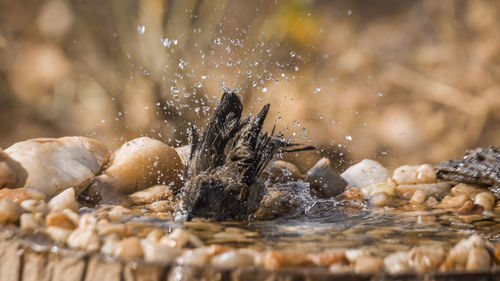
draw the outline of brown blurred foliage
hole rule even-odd
[[[462,155],[463,149],[500,143],[500,21],[500,3],[493,1],[424,0],[420,1],[324,1],[302,0],[279,1],[115,0],[105,1],[28,0],[0,2],[0,146],[5,148],[14,142],[28,138],[85,135],[101,140],[113,149],[125,141],[137,136],[149,135],[175,146],[187,144],[186,128],[191,125],[205,126],[223,86],[239,89],[248,112],[255,112],[268,101],[272,104],[270,116],[266,125],[269,130],[273,125],[296,142],[311,143],[318,147],[318,153],[303,153],[300,159],[308,166],[322,155],[332,158],[338,166],[365,158],[377,159],[391,166],[404,163],[434,162]]]

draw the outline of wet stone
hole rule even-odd
[[[347,182],[343,178],[338,175],[338,173],[331,168],[330,161],[328,158],[322,158],[306,173],[305,180],[307,182],[309,182],[311,189],[313,189],[318,196],[324,198],[330,198],[342,193],[347,185]]]

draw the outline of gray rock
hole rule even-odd
[[[348,183],[341,177],[340,177],[336,171],[331,168],[330,164],[330,160],[327,158],[322,158],[307,172],[305,177],[305,181],[309,182],[311,189],[316,192],[313,193],[319,197],[326,198],[330,198],[335,196],[343,192]]]

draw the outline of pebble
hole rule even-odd
[[[66,243],[67,239],[71,235],[72,231],[72,230],[54,226],[50,226],[45,228],[45,232],[50,238],[56,242],[62,243]]]
[[[381,257],[366,256],[362,256],[357,259],[356,260],[354,264],[354,272],[362,274],[378,272],[383,268],[384,264],[384,259],[380,258]]]
[[[465,202],[463,206],[462,206],[457,210],[457,214],[460,215],[464,215],[468,216],[470,215],[474,215],[483,214],[481,213],[485,210],[484,209],[482,206],[474,204],[472,201],[469,200]]]
[[[162,200],[166,200],[173,201],[175,196],[171,193],[169,186],[165,185],[156,185],[133,193],[127,196],[134,204],[139,205],[151,203]]]
[[[245,267],[254,265],[254,256],[246,251],[232,250],[213,256],[211,260],[211,265],[222,267]]]
[[[0,188],[13,188],[20,187],[24,186],[28,175],[26,170],[22,167],[20,163],[14,160],[7,154],[0,149]]]
[[[368,159],[365,159],[350,167],[343,172],[341,176],[349,185],[349,187],[353,188],[357,188],[373,184],[384,182],[389,178],[389,172],[386,168],[376,161]]]
[[[125,219],[124,218],[132,214],[133,212],[129,209],[118,205],[118,206],[111,207],[113,208],[107,214],[109,218],[112,222],[121,222]]]
[[[20,228],[23,230],[28,231],[32,231],[37,230],[43,226],[43,222],[44,218],[42,213],[30,214],[32,213],[22,213],[20,217]]]
[[[452,194],[456,195],[460,195],[462,194],[466,195],[469,199],[474,200],[475,195],[482,192],[484,190],[474,185],[460,183],[460,184],[455,185],[451,190]]]
[[[394,198],[386,193],[384,192],[378,192],[373,194],[372,194],[369,200],[369,204],[374,207],[381,207],[390,206],[394,205]]]
[[[57,210],[48,214],[45,219],[45,225],[49,227],[53,226],[66,229],[72,230],[77,228],[78,224],[78,222],[75,223],[74,219],[70,218],[65,212],[64,214],[61,210]]]
[[[104,241],[100,249],[100,252],[109,255],[114,255],[115,252],[120,240],[117,235],[112,234],[104,237]]]
[[[0,200],[0,223],[6,224],[7,223],[17,223],[19,219],[19,218],[23,211],[19,204],[11,200],[4,198]]]
[[[467,260],[466,265],[466,270],[475,271],[481,270],[485,270],[489,269],[491,262],[491,258],[489,252],[484,248],[474,248],[470,250]]]
[[[79,206],[77,201],[76,200],[75,195],[76,197],[75,190],[71,187],[70,187],[61,192],[55,196],[48,202],[48,206],[51,211],[56,210],[60,210],[69,209],[73,211],[78,211]]]
[[[493,194],[489,192],[481,192],[474,197],[474,203],[481,206],[486,210],[490,211],[494,209],[493,208],[495,204],[495,198]]]
[[[115,249],[114,254],[116,256],[126,258],[140,258],[143,256],[143,252],[140,240],[137,237],[133,236],[131,237],[125,238],[118,242]]]
[[[371,197],[372,195],[376,193],[383,192],[387,194],[392,196],[395,195],[395,191],[396,185],[394,181],[390,179],[386,181],[381,183],[367,185],[360,188],[361,192],[362,192],[364,197],[367,198]]]
[[[183,248],[184,247],[189,243],[194,244],[192,245],[196,247],[200,247],[204,246],[200,239],[186,230],[179,228],[177,228],[171,233],[163,237],[160,241],[162,243],[168,246],[169,247]]]
[[[306,256],[298,253],[288,252],[271,251],[267,251],[267,252],[264,258],[264,267],[268,269],[277,269],[287,267],[309,266],[313,264]]]
[[[40,213],[44,214],[48,212],[49,210],[47,203],[43,200],[39,200],[29,199],[21,202],[20,205],[22,207],[24,211],[34,213]]]
[[[422,273],[432,270],[437,270],[445,258],[447,253],[440,247],[421,246],[419,247],[414,247],[409,251],[408,256],[408,263],[411,268],[417,272]]]
[[[416,166],[405,165],[395,169],[393,174],[393,178],[397,183],[398,185],[405,184],[419,184],[432,183],[436,182],[437,178],[436,176],[436,172],[432,165],[428,164],[422,164],[424,165]]]
[[[392,274],[402,273],[410,271],[409,262],[408,264],[409,257],[408,252],[396,252],[385,257],[384,260],[384,267],[386,271]]]
[[[67,243],[71,248],[75,249],[91,251],[95,251],[100,249],[101,242],[98,236],[95,231],[89,229],[79,228],[71,233],[68,238]]]
[[[418,189],[424,194],[426,198],[430,196],[433,196],[441,198],[443,195],[449,192],[451,185],[446,182],[441,182],[439,183],[426,184],[406,185],[408,184],[399,185],[395,188],[395,192],[398,197],[406,199],[410,199]]]
[[[469,261],[469,255],[472,249],[490,249],[494,253],[494,249],[491,243],[484,241],[479,235],[475,234],[460,241],[450,250],[448,255],[443,263],[440,267],[441,270],[461,270],[465,269],[467,264]],[[475,260],[474,259],[479,259],[483,257],[479,251],[475,253],[476,256],[471,258],[471,267],[473,264],[481,264],[481,261]]]
[[[97,173],[101,171],[108,158],[108,150],[103,144],[93,139],[82,137],[65,137],[61,138],[45,138],[33,139],[16,143],[5,150],[10,157],[21,164],[21,165],[27,172],[26,186],[33,186],[50,198],[71,186],[75,189],[76,194],[80,194],[90,183]]]
[[[154,241],[150,239],[142,239],[141,244],[143,251],[145,260],[151,262],[155,262],[170,263],[178,257],[182,253],[180,249],[170,247],[164,244]]]
[[[461,207],[470,199],[464,194],[459,194],[461,195],[453,196],[446,196],[439,204],[434,207],[438,208],[456,208]]]
[[[122,145],[111,157],[110,164],[97,179],[115,187],[124,194],[132,193],[158,184],[162,184],[171,186],[172,192],[176,193],[182,185],[182,176],[184,169],[181,159],[175,149],[167,145],[160,141],[146,137],[142,137],[130,141]]]
[[[347,183],[336,171],[331,168],[331,164],[329,158],[322,158],[306,173],[305,180],[307,182],[309,182],[310,186],[315,192],[319,197],[324,198],[330,198],[340,194],[345,190]]]

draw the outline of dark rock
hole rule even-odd
[[[345,189],[348,183],[335,171],[331,168],[330,164],[330,160],[327,158],[322,158],[306,173],[305,180],[307,182],[309,182],[311,188],[316,196],[323,198],[331,198],[342,193]]]

